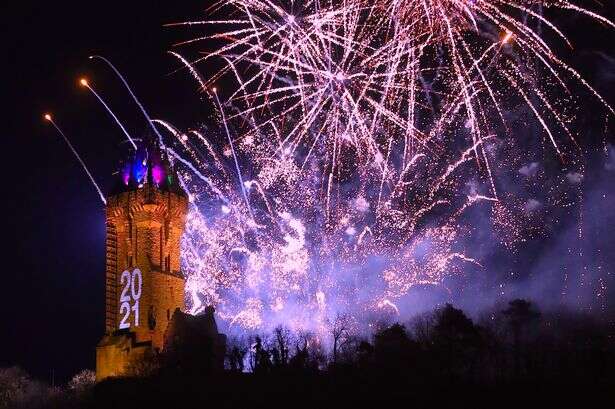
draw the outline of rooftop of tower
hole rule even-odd
[[[110,193],[112,195],[118,194],[124,192],[137,190],[146,186],[154,186],[162,191],[172,192],[181,195],[186,196],[186,194],[180,185],[178,177],[169,160],[166,151],[156,142],[151,138],[146,137],[142,140],[135,140],[137,147],[136,151],[132,148],[126,159],[121,162],[115,183]]]

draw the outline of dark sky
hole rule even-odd
[[[200,102],[193,83],[184,73],[170,74],[179,64],[165,52],[175,40],[189,37],[185,30],[161,27],[164,23],[191,19],[203,14],[208,1],[137,1],[65,2],[21,1],[19,6],[0,5],[0,37],[3,42],[0,86],[2,158],[5,171],[3,200],[4,234],[2,279],[0,287],[0,366],[19,364],[36,376],[48,379],[53,368],[58,379],[64,380],[81,368],[94,367],[95,346],[104,331],[104,209],[95,191],[64,143],[40,116],[49,110],[80,152],[104,190],[111,184],[111,173],[122,156],[121,133],[92,95],[77,86],[77,78],[86,75],[133,132],[145,131],[146,123],[118,82],[103,64],[89,62],[87,55],[102,54],[112,60],[125,75],[153,116],[166,118],[185,128],[208,115],[208,107]],[[573,59],[590,80],[614,74],[601,68],[599,51],[614,58],[615,31],[570,20],[564,23],[565,31],[571,35],[577,47]],[[613,9],[603,12],[613,17]],[[613,96],[603,90],[614,104]]]

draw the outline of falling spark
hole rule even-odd
[[[99,195],[102,202],[106,205],[106,199],[98,185],[82,159],[78,153],[64,133],[55,122],[50,114],[45,114],[44,117],[45,120],[52,124],[57,131],[62,137],[72,152],[79,162],[97,191]]]
[[[162,137],[154,125],[151,118],[139,100],[133,92],[127,81],[117,68],[106,58],[102,56],[97,55],[93,55],[88,58],[91,59],[97,59],[101,60],[107,64],[114,72],[121,81],[128,91],[135,102],[141,110],[149,125],[157,136],[159,140],[161,147],[164,147],[163,139]]]
[[[117,117],[114,113],[98,93],[94,90],[86,79],[82,78],[79,82],[82,86],[86,87],[99,101],[113,118],[122,131],[133,146],[136,151],[138,146],[136,144]]]

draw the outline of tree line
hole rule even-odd
[[[327,331],[317,334],[306,331],[295,333],[281,325],[270,333],[228,340],[225,356],[225,370],[215,369],[209,364],[213,350],[206,345],[198,348],[189,343],[184,351],[175,351],[182,359],[157,355],[135,365],[130,376],[96,383],[92,370],[81,371],[65,386],[50,386],[33,379],[20,368],[0,368],[0,409],[45,407],[68,408],[151,407],[204,407],[214,402],[224,403],[225,407],[284,407],[290,401],[326,407],[335,402],[353,403],[357,408],[369,402],[380,405],[384,399],[399,395],[416,403],[431,403],[435,399],[447,399],[446,404],[481,399],[486,402],[506,396],[513,400],[522,389],[512,385],[538,385],[543,390],[552,389],[546,403],[568,400],[564,391],[576,391],[586,399],[612,393],[615,382],[615,340],[612,322],[587,314],[563,310],[542,311],[529,300],[517,299],[482,312],[473,320],[462,310],[450,304],[416,316],[409,321],[375,325],[373,334],[360,334],[352,317],[341,314],[328,322]]]
[[[484,312],[474,321],[465,312],[449,304],[417,316],[405,323],[379,324],[371,336],[363,336],[354,332],[351,316],[339,315],[329,324],[328,340],[309,332],[293,333],[281,325],[270,334],[230,340],[227,347],[226,366],[229,371],[262,374],[289,371],[368,373],[381,375],[403,373],[406,378],[462,380],[480,382],[502,382],[518,380],[535,381],[554,380],[558,378],[601,381],[615,379],[615,339],[612,326],[587,314],[563,310],[542,312],[529,300],[517,299]]]

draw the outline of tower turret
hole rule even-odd
[[[179,187],[177,178],[164,153],[153,143],[141,146],[121,167],[117,184],[107,199],[106,216],[106,260],[105,335],[97,347],[97,379],[124,374],[133,362],[148,353],[155,353],[163,348],[165,330],[176,309],[184,311],[184,278],[180,270],[180,241],[184,227],[188,204],[187,194]]]

